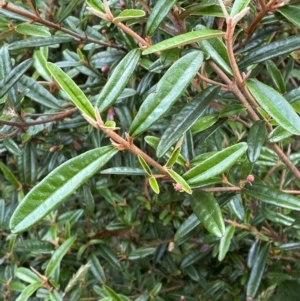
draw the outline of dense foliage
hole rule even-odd
[[[90,300],[121,301],[174,300],[295,301],[299,297],[300,261],[300,198],[299,146],[300,124],[299,52],[300,46],[300,8],[297,2],[235,0],[223,2],[219,0],[178,1],[174,0],[50,0],[0,1],[0,154],[0,227],[1,231],[0,300]]]

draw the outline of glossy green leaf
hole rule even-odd
[[[60,245],[58,249],[56,249],[54,253],[52,255],[50,260],[47,265],[45,272],[45,276],[48,278],[52,276],[55,270],[60,264],[61,260],[71,247],[74,242],[75,242],[76,238],[76,236],[72,236],[66,240]]]
[[[291,136],[292,136],[292,134],[284,129],[280,126],[277,126],[276,128],[272,130],[268,137],[268,141],[272,143],[276,143],[282,140]]]
[[[36,70],[40,75],[43,78],[48,81],[52,80],[51,79],[51,74],[48,69],[46,64],[47,64],[48,51],[48,47],[44,47],[39,50],[35,50],[33,55],[34,61],[34,66]]]
[[[278,12],[285,17],[285,18],[299,29],[300,29],[300,22],[299,18],[300,12],[300,7],[295,5],[286,5],[282,7],[281,7],[276,10]]]
[[[74,191],[83,183],[102,167],[111,157],[117,153],[117,149],[107,146],[88,151],[62,164],[48,175],[27,194],[24,199],[19,205],[13,214],[10,221],[10,228],[13,233],[18,233],[24,231],[39,221],[49,213],[57,206],[61,203]]]
[[[147,36],[151,36],[156,30],[160,25],[163,20],[167,15],[173,6],[176,2],[176,0],[161,0],[157,1],[148,18],[146,25],[146,32]]]
[[[18,81],[26,71],[30,68],[33,63],[33,59],[27,59],[12,69],[0,82],[0,98],[2,98],[11,88],[14,84],[18,82]]]
[[[76,7],[80,0],[73,0],[71,1],[70,1],[68,5],[62,10],[59,16],[59,20],[58,18],[57,23],[60,23],[68,17],[76,8]]]
[[[300,248],[300,242],[293,242],[289,243],[281,244],[280,246],[276,247],[276,249],[281,250],[295,250]]]
[[[264,144],[266,135],[266,125],[264,121],[256,121],[251,127],[248,134],[247,141],[248,145],[247,154],[248,159],[250,163],[255,163],[259,156],[262,148]]]
[[[298,87],[286,93],[285,94],[284,96],[286,100],[290,103],[296,102],[296,101],[300,100],[300,87]]]
[[[35,283],[41,281],[41,279],[37,274],[32,271],[28,269],[23,267],[18,267],[15,272],[15,276],[24,281],[28,283]]]
[[[23,152],[22,148],[21,150],[20,148],[12,138],[11,138],[8,137],[3,140],[3,146],[11,153],[17,156],[22,156]]]
[[[150,168],[146,161],[140,156],[138,154],[138,159],[145,172],[150,176],[152,175],[151,169]]]
[[[271,187],[260,184],[253,182],[255,183],[250,183],[253,185],[246,184],[243,189],[243,192],[249,196],[254,199],[257,199],[263,202],[274,205],[280,207],[295,210],[300,210],[300,202],[298,198]]]
[[[41,104],[46,107],[53,109],[61,109],[63,103],[54,97],[51,93],[35,80],[25,75],[23,75],[20,80],[19,79],[18,86],[19,86],[21,91],[25,91],[23,90],[28,89],[30,90],[26,93],[26,97],[28,97]]]
[[[270,245],[271,244],[267,243],[262,248],[258,254],[258,255],[251,270],[249,279],[247,285],[247,297],[251,297],[254,298],[257,292],[261,282],[262,277],[264,273],[265,268],[270,250]]]
[[[51,36],[51,34],[48,28],[44,26],[41,26],[33,24],[26,23],[22,23],[22,24],[17,25],[15,29],[18,33],[20,33],[24,35],[34,36],[47,37]]]
[[[195,122],[191,128],[192,133],[194,134],[198,133],[207,129],[217,122],[218,120],[218,115],[208,115],[200,118]]]
[[[36,184],[37,178],[38,169],[37,154],[36,144],[31,141],[28,141],[25,146],[23,150],[22,162],[23,166],[24,180],[26,185],[28,186],[32,186]]]
[[[120,270],[122,269],[120,263],[113,252],[112,251],[108,246],[102,244],[98,246],[97,249],[99,252],[100,256],[104,258],[107,262],[108,263],[113,267],[118,270]]]
[[[113,301],[123,301],[119,295],[113,290],[109,287],[105,285],[102,286],[103,290],[106,294],[107,295],[111,297]]]
[[[197,216],[194,213],[188,217],[182,224],[178,229],[175,234],[174,238],[174,242],[179,243],[179,242],[182,238],[188,234],[201,223]]]
[[[1,162],[0,163],[0,168],[6,179],[16,188],[20,188],[21,185],[15,176],[12,172],[6,165]]]
[[[262,83],[257,80],[252,79],[247,81],[247,86],[254,97],[259,104],[281,127],[290,132],[297,135],[300,135],[300,118],[291,106],[282,95],[272,88]]]
[[[151,46],[144,50],[142,53],[144,55],[150,54],[155,52],[162,51],[169,49],[175,48],[203,40],[224,36],[224,32],[216,30],[211,30],[207,29],[209,30],[199,30],[186,33],[170,38]]]
[[[92,105],[88,99],[82,91],[70,77],[61,69],[56,65],[52,63],[48,62],[47,67],[51,73],[54,78],[63,90],[64,90],[80,111],[88,116],[93,119],[95,119],[95,115],[93,106]]]
[[[91,270],[94,276],[100,284],[104,284],[106,281],[106,279],[105,274],[101,265],[98,259],[94,253],[92,253],[89,257],[90,266],[90,270]]]
[[[219,250],[218,260],[221,261],[224,259],[229,249],[232,237],[233,237],[235,231],[235,227],[232,225],[230,225],[226,227],[226,228],[224,236],[220,239]]]
[[[280,70],[278,69],[276,65],[272,60],[269,60],[266,62],[267,70],[273,81],[277,90],[281,93],[285,93],[286,89],[284,80]]]
[[[291,226],[295,221],[295,219],[291,217],[275,211],[273,210],[269,210],[269,209],[265,207],[262,211],[263,215],[269,220],[275,223],[281,224],[287,226]]]
[[[157,157],[162,157],[169,149],[174,143],[178,141],[181,136],[196,122],[198,118],[202,116],[205,112],[210,102],[219,94],[220,88],[215,86],[211,86],[205,89],[195,96],[175,117],[171,123],[163,134],[157,148],[156,153]]]
[[[131,136],[136,136],[146,130],[166,113],[181,95],[182,95],[200,67],[203,59],[203,53],[196,51],[192,51],[175,62],[168,70],[161,79],[157,85],[155,93],[152,93],[145,99],[140,108],[130,127],[129,132]]]
[[[292,35],[285,39],[284,39],[270,43],[264,46],[258,47],[257,50],[253,50],[246,55],[240,60],[238,64],[240,68],[244,68],[250,65],[256,64],[257,63],[266,61],[272,58],[291,53],[293,51],[299,48],[300,39],[300,35]]]
[[[129,253],[127,257],[130,260],[136,260],[147,257],[148,256],[153,254],[156,250],[156,248],[148,247],[150,248],[146,248],[135,250]]]
[[[24,40],[18,41],[12,42],[14,43],[9,44],[8,48],[10,51],[13,50],[23,49],[39,47],[46,46],[52,46],[56,44],[67,43],[73,41],[73,37],[67,36],[50,36],[52,37],[47,37],[31,38]]]
[[[190,187],[182,177],[173,170],[171,169],[166,171],[168,172],[168,173],[171,177],[176,183],[177,184],[182,188],[182,190],[189,194],[192,194],[192,191]]]
[[[189,184],[193,184],[210,179],[211,178],[228,170],[231,166],[235,164],[240,157],[246,152],[248,145],[244,142],[239,143],[224,149],[211,156],[211,157],[198,164],[190,170],[183,175],[183,177],[187,182]]]
[[[250,1],[251,0],[236,0],[233,5],[231,9],[230,16],[230,17],[234,17],[235,16],[248,6],[248,5]]]
[[[190,200],[193,211],[197,217],[208,231],[212,234],[218,237],[222,237],[225,232],[225,227],[223,218],[221,210],[217,202],[211,193],[207,193],[200,190],[196,190],[193,194]]]
[[[55,291],[51,291],[49,295],[50,299],[50,301],[63,301],[63,299],[61,295],[58,291],[54,290]]]
[[[165,166],[168,168],[171,168],[176,162],[179,156],[181,151],[181,147],[178,147],[174,149],[172,153]]]
[[[129,176],[136,175],[145,175],[147,174],[144,169],[140,168],[122,167],[113,167],[111,168],[100,171],[102,172],[99,173],[104,174],[112,174],[127,175],[131,175]]]
[[[240,194],[235,194],[237,195],[234,195],[228,204],[228,206],[232,213],[234,213],[237,217],[239,219],[242,221],[244,220],[245,210],[243,204],[242,199]]]
[[[149,180],[149,184],[153,191],[157,194],[161,193],[160,192],[159,186],[156,179],[154,177],[150,177]]]
[[[96,100],[96,104],[99,108],[100,112],[107,110],[115,102],[126,86],[129,81],[132,74],[137,64],[140,57],[140,49],[133,49],[127,54],[117,66],[114,70],[112,74],[103,88]]]
[[[105,12],[105,8],[102,1],[100,0],[86,0],[86,3],[91,7],[104,13]]]
[[[17,301],[27,301],[34,292],[41,287],[42,287],[43,283],[41,279],[40,281],[33,283],[27,286],[26,287],[22,292],[20,296],[16,299],[14,300]]]
[[[240,104],[231,104],[233,105],[228,105],[221,110],[219,114],[219,116],[220,118],[233,116],[234,115],[238,115],[242,113],[245,113],[247,110],[245,106]]]
[[[144,16],[145,16],[145,12],[143,10],[135,9],[125,9],[117,16],[113,19],[113,21],[115,24],[119,22],[121,22],[134,18],[140,18]]]
[[[256,239],[254,243],[252,245],[249,251],[247,259],[247,264],[248,268],[251,268],[256,261],[257,260],[257,256],[259,252],[260,248],[260,239]]]

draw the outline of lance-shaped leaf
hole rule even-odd
[[[95,115],[93,106],[92,105],[88,99],[82,91],[71,78],[56,65],[52,63],[48,62],[47,67],[51,73],[54,78],[62,89],[63,89],[78,108],[80,111],[93,119],[95,119]]]
[[[256,100],[265,111],[283,128],[288,131],[296,135],[300,135],[300,118],[297,114],[292,107],[282,95],[272,88],[254,79],[252,79],[247,81],[247,86],[252,94]]]
[[[161,79],[157,85],[157,89],[155,93],[151,93],[144,101],[130,127],[129,132],[131,136],[136,136],[147,129],[165,114],[183,93],[197,72],[201,65],[203,60],[203,56],[202,52],[196,51],[192,51],[175,62],[168,70]]]
[[[248,5],[250,1],[251,0],[237,0],[235,1],[234,2],[234,3],[230,13],[230,17],[233,17],[239,13],[248,6]]]
[[[145,172],[150,176],[152,175],[151,170],[149,166],[145,160],[140,156],[138,154],[138,159]]]
[[[284,129],[280,126],[277,126],[276,128],[272,130],[268,137],[268,141],[272,143],[276,143],[282,140],[291,136],[292,136],[292,134]]]
[[[10,223],[10,228],[13,233],[18,233],[24,231],[42,219],[69,196],[73,192],[107,162],[111,157],[117,153],[117,149],[109,146],[90,150],[62,164],[47,176],[28,193],[16,209],[11,218]]]
[[[300,12],[300,7],[295,5],[285,5],[285,6],[278,8],[277,11],[278,12],[284,16],[287,20],[293,24],[299,29],[300,29],[300,22],[299,18]]]
[[[240,68],[244,68],[250,65],[269,60],[269,59],[283,55],[288,54],[297,49],[299,49],[300,37],[300,35],[293,35],[285,39],[273,42],[267,45],[260,47],[257,48],[257,50],[250,51],[245,57],[242,58],[238,64]]]
[[[180,240],[189,233],[201,223],[200,221],[194,213],[188,217],[182,224],[176,232],[176,233],[174,237],[174,242],[180,243],[179,242]]]
[[[75,10],[77,5],[79,1],[80,0],[74,0],[70,1],[68,5],[63,9],[59,15],[59,20],[58,18],[57,23],[60,23],[65,19]]]
[[[221,238],[219,246],[219,251],[218,260],[221,261],[224,259],[229,249],[231,240],[234,234],[235,228],[234,226],[230,225],[226,227],[226,228],[224,236]]]
[[[28,59],[24,61],[11,70],[0,82],[0,98],[2,98],[8,91],[21,77],[31,66],[33,63],[33,59]]]
[[[176,116],[163,134],[157,148],[156,153],[157,157],[162,157],[169,149],[174,143],[178,141],[181,136],[196,122],[198,118],[202,116],[209,104],[217,95],[221,88],[213,86],[211,86],[204,90],[193,98]]]
[[[172,7],[176,2],[176,0],[161,0],[157,1],[148,18],[146,25],[146,35],[151,36],[159,26],[160,24],[166,16]]]
[[[4,164],[1,161],[0,164],[0,168],[5,177],[15,188],[19,188],[22,187],[20,182],[17,179],[10,169]]]
[[[38,36],[43,37],[47,37],[51,36],[51,34],[48,28],[44,26],[35,25],[33,24],[24,23],[16,26],[15,30],[19,33],[23,34],[24,35]]]
[[[41,279],[37,274],[32,271],[28,269],[23,267],[18,267],[15,272],[15,276],[24,281],[28,283],[32,283],[39,282]]]
[[[266,262],[267,264],[268,257],[270,250],[270,244],[268,243],[261,249],[251,270],[250,275],[247,286],[247,297],[251,297],[254,298],[260,285],[262,277],[264,273]]]
[[[156,194],[159,194],[160,192],[159,186],[156,179],[152,176],[152,177],[149,178],[149,184],[150,186]]]
[[[241,142],[216,153],[209,158],[200,163],[184,174],[183,177],[189,184],[193,184],[201,182],[211,178],[228,170],[246,151],[248,146],[246,142]]]
[[[22,291],[21,295],[14,301],[27,301],[32,294],[43,285],[43,281],[41,280],[37,282],[35,282],[29,285],[23,290]]]
[[[171,170],[167,170],[167,171],[173,180],[179,185],[181,189],[180,190],[184,191],[189,194],[192,194],[192,191],[190,187],[182,177],[173,170],[169,169]]]
[[[264,121],[257,121],[252,125],[248,134],[247,141],[248,145],[247,154],[248,160],[252,163],[256,162],[259,156],[265,140],[266,134],[266,125]]]
[[[140,18],[144,16],[145,16],[145,12],[143,10],[135,9],[124,9],[119,15],[115,17],[113,21],[115,24],[119,22],[121,22],[134,18]]]
[[[254,199],[257,199],[263,202],[274,205],[280,207],[300,211],[300,201],[297,197],[293,196],[271,187],[260,184],[253,182],[255,183],[250,183],[253,185],[245,185],[243,189],[243,192],[249,196]]]
[[[100,112],[104,111],[110,107],[116,101],[118,97],[122,92],[127,84],[137,64],[140,57],[140,49],[133,49],[127,54],[117,66],[114,70],[112,74],[107,82],[103,88],[96,101],[96,106],[98,106]]]
[[[61,261],[63,257],[64,256],[75,241],[76,240],[76,236],[72,236],[63,242],[63,244],[57,249],[55,251],[52,255],[50,260],[47,265],[45,273],[45,275],[47,278],[51,277],[55,270],[60,264]]]
[[[9,50],[14,50],[32,48],[46,46],[52,46],[56,44],[66,43],[69,42],[73,41],[73,37],[67,36],[53,36],[49,37],[46,37],[32,38],[11,43],[8,47]]]
[[[224,36],[224,32],[216,30],[196,30],[198,31],[194,31],[179,35],[165,40],[147,48],[141,53],[144,55],[150,54],[156,52],[179,47],[196,42],[213,38],[220,37]]]
[[[286,89],[284,80],[280,70],[278,69],[276,65],[272,60],[269,60],[266,62],[267,70],[275,85],[278,91],[283,94],[283,92],[284,94]]]
[[[107,281],[106,280],[105,274],[99,260],[98,259],[94,253],[92,253],[89,257],[90,266],[90,270],[91,270],[94,276],[97,280],[99,283],[103,284]]]
[[[190,200],[193,211],[198,218],[204,226],[210,233],[215,235],[218,237],[222,237],[225,232],[225,227],[223,218],[221,210],[217,202],[211,193],[207,193],[199,190],[194,192]]]

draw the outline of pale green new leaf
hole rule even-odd
[[[145,12],[143,10],[135,9],[125,9],[117,16],[113,19],[113,22],[116,23],[125,21],[131,19],[135,18],[139,18],[145,16]]]

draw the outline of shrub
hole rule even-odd
[[[62,0],[49,2],[28,0],[24,1],[0,2],[0,43],[1,175],[0,223],[2,236],[0,275],[3,300],[134,300],[138,301],[155,300],[297,300],[299,293],[299,188],[300,182],[298,140],[300,133],[299,44],[299,8],[295,2],[287,4],[276,0],[263,1],[235,0],[232,5],[218,1],[178,1],[174,0],[138,1]]]

